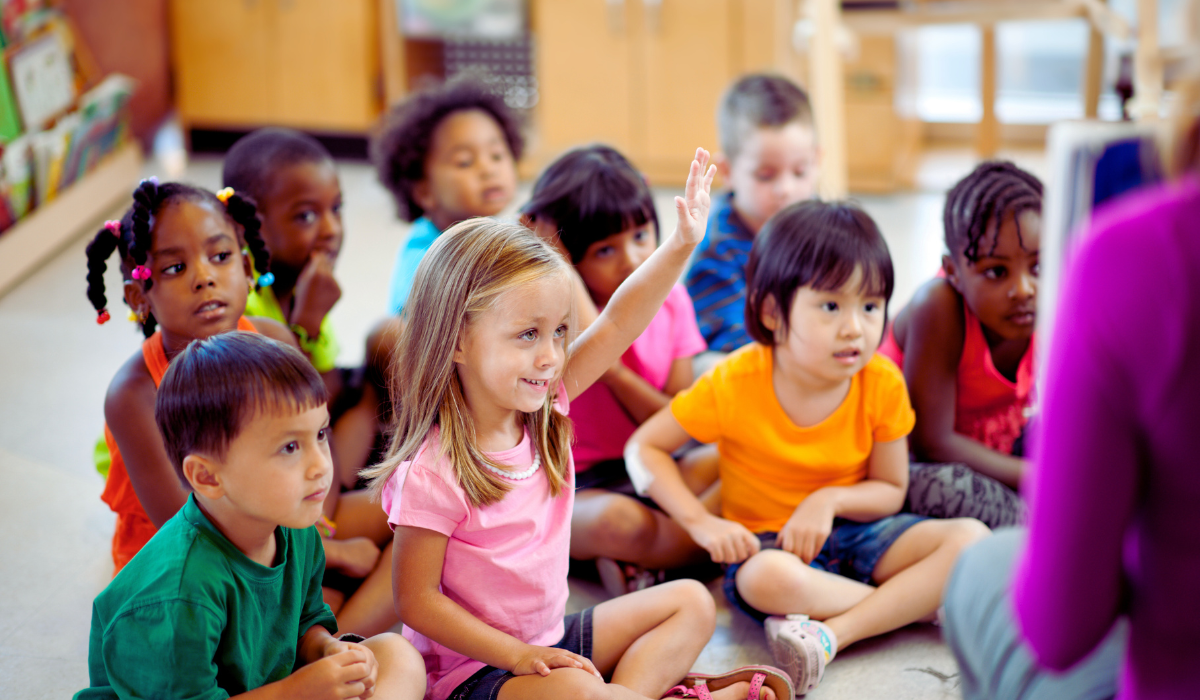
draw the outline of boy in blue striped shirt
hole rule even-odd
[[[727,353],[751,341],[744,324],[745,268],[753,240],[767,219],[786,206],[815,196],[818,176],[818,151],[811,107],[806,93],[789,79],[777,75],[751,74],[738,79],[723,95],[717,115],[721,151],[715,162],[729,190],[714,198],[705,236],[686,278],[686,287],[694,302],[700,329],[710,349],[697,357],[697,375]]]

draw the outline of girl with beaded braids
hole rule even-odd
[[[103,499],[118,516],[112,545],[115,570],[119,571],[169,517],[181,507],[189,494],[176,475],[156,426],[154,415],[157,388],[171,359],[192,341],[234,330],[255,331],[294,346],[294,337],[284,325],[269,319],[242,317],[252,284],[250,258],[242,249],[249,246],[261,272],[266,273],[269,257],[263,244],[253,201],[228,189],[216,194],[181,183],[158,183],[154,178],[142,182],[133,194],[133,205],[120,221],[108,221],[87,248],[88,268],[88,298],[96,309],[101,325],[109,319],[103,278],[107,259],[117,250],[124,281],[123,298],[146,337],[140,349],[116,372],[105,399],[105,450],[97,450],[97,466],[108,463]],[[261,274],[259,284],[270,283],[271,277]]]
[[[909,445],[913,453],[908,506],[916,513],[938,517],[976,517],[993,528],[1021,523],[1026,508],[1016,492],[1024,469],[1022,439],[1032,398],[1042,192],[1042,182],[1009,162],[993,161],[980,164],[948,193],[944,213],[946,252],[939,275],[918,290],[909,305],[898,314],[880,349],[903,369],[917,418]]]

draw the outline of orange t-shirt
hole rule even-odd
[[[130,480],[114,437],[106,423],[104,430],[104,437],[111,456],[111,464],[101,498],[117,515],[112,547],[115,576],[157,531],[140,502]],[[160,330],[144,341],[142,347],[144,361],[157,389],[169,365],[162,343]],[[242,316],[238,322],[237,331],[258,332],[252,323]]]
[[[791,421],[776,398],[772,381],[773,355],[771,349],[755,343],[739,349],[674,398],[670,404],[673,415],[688,434],[701,442],[718,444],[723,516],[757,532],[779,532],[802,500],[824,486],[850,486],[866,479],[868,459],[876,442],[889,442],[907,436],[916,421],[902,374],[892,361],[877,354],[851,379],[851,388],[840,406],[827,418],[815,426],[801,427]]]

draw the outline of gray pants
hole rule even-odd
[[[1065,673],[1054,673],[1038,666],[1020,635],[1009,598],[1010,582],[1027,533],[1020,529],[1005,529],[971,547],[961,555],[947,583],[944,595],[944,637],[960,665],[963,699],[1042,700],[1105,699],[1114,697],[1125,647],[1127,624],[1121,619],[1091,654]]]
[[[993,529],[1025,524],[1026,508],[1019,495],[1007,486],[962,464],[954,463],[939,464],[911,463],[910,468],[910,479],[905,508],[909,512],[935,518],[969,517],[978,519]]]

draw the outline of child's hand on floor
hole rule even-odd
[[[353,578],[364,578],[373,571],[381,553],[380,548],[367,537],[356,537],[343,540],[337,540],[326,538],[322,540],[325,550],[327,567],[344,573]]]
[[[529,645],[522,657],[513,668],[511,672],[515,675],[531,675],[535,673],[544,676],[548,676],[552,668],[575,668],[582,669],[598,677],[602,677],[593,664],[590,659],[567,650]]]
[[[373,694],[378,670],[378,665],[372,652],[365,646],[343,642],[334,641],[325,646],[323,658],[304,666],[288,677],[290,686],[288,697],[306,700],[320,700],[354,698],[367,699]]]
[[[319,332],[321,322],[341,297],[341,287],[333,276],[334,257],[326,252],[318,250],[313,252],[298,278],[294,290],[294,309],[288,322],[304,327],[311,337],[316,337]]]
[[[698,148],[687,178],[684,197],[675,197],[675,203],[679,220],[677,230],[685,243],[691,245],[698,244],[705,234],[710,206],[710,191],[716,171],[716,165],[710,165],[710,154],[702,148]]]
[[[758,552],[761,546],[759,539],[744,526],[739,523],[709,514],[701,520],[689,525],[684,525],[685,529],[695,542],[709,553],[713,561],[717,563],[730,564],[744,561]]]
[[[822,496],[822,492],[819,490],[812,493],[801,502],[778,535],[778,543],[781,549],[795,554],[806,564],[810,564],[821,551],[832,530],[832,526],[835,515],[831,502]]]

